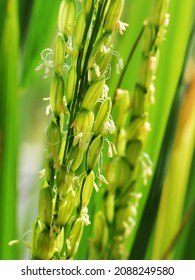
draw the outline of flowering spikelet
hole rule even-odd
[[[105,79],[101,79],[91,84],[88,89],[85,95],[82,105],[83,108],[88,110],[92,110],[95,104],[97,104],[98,99],[100,98],[103,92],[104,87],[105,83]]]
[[[107,32],[113,32],[117,24],[117,22],[120,18],[123,9],[124,1],[125,0],[112,0],[107,14],[105,22],[104,27]]]
[[[92,170],[87,177],[86,177],[83,188],[82,193],[82,208],[83,208],[87,207],[90,200],[91,195],[94,184],[94,174]]]
[[[62,112],[63,106],[64,87],[64,81],[62,77],[60,76],[55,76],[52,81],[50,91],[50,103],[51,109],[54,114],[58,116]]]
[[[78,47],[82,46],[81,45],[84,32],[85,28],[85,16],[83,12],[80,12],[80,13],[77,19],[75,29],[75,35],[74,37],[75,41],[75,45]]]
[[[95,120],[94,128],[93,129],[94,135],[97,135],[103,132],[105,125],[108,120],[111,109],[111,107],[112,103],[110,98],[108,98],[104,100],[101,105]]]
[[[74,122],[74,129],[73,127],[74,137],[73,146],[74,146],[78,143],[79,143],[80,147],[84,147],[86,149],[91,138],[91,133],[94,121],[94,115],[92,111],[86,110],[82,110],[77,116]]]
[[[68,73],[67,84],[65,92],[65,94],[67,105],[70,105],[73,100],[75,87],[76,83],[77,75],[76,71],[74,67],[71,67]]]
[[[61,35],[62,34],[58,34],[54,48],[54,66],[55,72],[58,76],[59,75],[62,73],[64,64],[65,50],[65,44],[63,39]]]
[[[59,11],[58,24],[59,31],[64,35],[67,36],[71,36],[73,32],[75,20],[76,18],[76,5],[74,0],[63,0],[61,3]]]
[[[55,161],[58,157],[59,151],[60,151],[61,139],[61,135],[60,130],[56,122],[52,121],[51,121],[48,127],[47,132],[47,139],[49,154],[50,158]]]
[[[48,185],[48,187],[43,188],[40,190],[39,199],[39,216],[48,227],[51,224],[52,220],[52,196],[51,189]]]
[[[91,9],[93,0],[82,0],[82,4],[83,10],[86,16],[88,15]]]
[[[90,144],[87,154],[87,166],[89,170],[92,170],[95,166],[97,162],[101,152],[102,152],[103,144],[103,136],[104,135],[100,134],[98,136],[94,138],[92,142]]]

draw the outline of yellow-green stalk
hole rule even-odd
[[[147,184],[147,176],[151,174],[151,165],[150,161],[146,162],[144,158],[143,149],[150,126],[148,119],[148,110],[151,104],[154,100],[154,82],[159,56],[159,46],[164,37],[168,23],[169,17],[167,13],[168,5],[168,0],[155,1],[150,18],[144,23],[145,27],[143,37],[143,41],[142,53],[138,77],[131,98],[126,90],[118,89],[115,96],[115,106],[118,111],[116,122],[116,131],[114,137],[114,142],[118,153],[118,157],[112,160],[108,164],[106,172],[109,184],[105,193],[106,198],[104,215],[109,229],[109,241],[105,249],[104,258],[115,259],[126,259],[128,255],[125,244],[126,240],[131,233],[136,223],[137,208],[142,194],[137,192],[136,185],[140,172],[144,173],[144,184]],[[106,24],[109,29],[111,25],[107,19]],[[123,175],[124,181],[119,180]],[[131,115],[130,121],[127,116]],[[142,171],[141,166],[144,166]]]
[[[58,25],[58,34],[54,48],[53,76],[50,91],[50,100],[51,116],[47,131],[47,141],[48,149],[46,153],[45,170],[45,176],[43,180],[43,187],[40,191],[39,208],[39,216],[33,228],[32,249],[32,258],[39,259],[74,259],[83,233],[84,226],[90,224],[88,208],[96,177],[101,175],[100,157],[107,134],[114,132],[115,128],[113,121],[110,115],[112,103],[108,93],[107,81],[109,64],[112,56],[114,30],[121,13],[124,1],[118,0],[107,1],[103,0],[82,1],[81,10],[77,15],[77,0],[63,0],[59,8]],[[120,8],[120,12],[116,14],[116,9]],[[66,122],[63,120],[66,113]]]

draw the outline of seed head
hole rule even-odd
[[[90,145],[88,149],[87,156],[87,166],[89,170],[92,170],[95,166],[97,162],[101,152],[103,148],[103,137],[101,134],[94,138]]]
[[[65,94],[67,105],[70,105],[73,99],[74,95],[76,82],[77,76],[76,71],[74,67],[71,67],[68,73],[67,82],[67,84]]]
[[[52,81],[50,91],[50,104],[52,112],[57,116],[62,112],[63,108],[63,104],[64,88],[64,81],[62,77],[63,76],[57,76],[55,75]]]
[[[45,175],[47,183],[51,186],[53,186],[54,180],[55,168],[54,170],[53,162],[50,158],[46,158],[45,163]]]
[[[38,206],[39,210],[39,216],[46,225],[49,226],[51,224],[52,220],[52,194],[51,189],[48,185],[48,187],[43,188],[40,190],[39,197],[39,202]]]
[[[58,207],[57,217],[55,221],[56,225],[63,226],[67,223],[72,214],[73,209],[77,206],[77,202],[78,198],[77,193],[74,192],[74,193],[70,191],[64,198],[60,200]]]
[[[60,253],[63,247],[64,243],[64,228],[62,228],[60,232],[57,236],[55,242],[55,251]]]
[[[140,157],[143,145],[143,143],[139,140],[132,140],[127,143],[126,150],[126,156],[131,167],[134,168],[135,164],[136,165],[139,158]]]
[[[90,200],[91,194],[93,189],[95,177],[94,178],[94,174],[92,170],[87,177],[86,177],[82,191],[82,208],[83,208],[87,207]]]
[[[109,231],[108,233],[108,228],[105,217],[102,211],[100,211],[96,213],[94,221],[94,229],[93,234],[95,243],[101,250],[99,251],[103,251],[105,248],[108,242],[108,237]]]
[[[95,105],[96,104],[98,100],[101,96],[103,92],[105,84],[105,80],[104,78],[100,80],[91,84],[86,93],[83,101],[82,106],[83,108],[88,110],[92,110]]]
[[[104,129],[104,127],[106,123],[108,120],[111,109],[112,103],[111,98],[108,98],[104,100],[101,105],[96,118],[93,131],[95,136],[101,133]]]
[[[121,128],[118,133],[118,136],[116,142],[116,148],[118,155],[123,156],[125,155],[126,143],[126,129],[122,128]]]
[[[56,175],[57,193],[59,194],[60,198],[64,198],[74,187],[74,180],[75,176],[74,172],[68,171],[67,172],[67,168],[65,166],[61,166],[60,170],[58,171]]]
[[[73,129],[74,133],[74,137],[73,146],[77,145],[79,142],[79,146],[80,148],[84,148],[86,149],[88,145],[91,138],[91,133],[94,121],[94,115],[92,111],[86,110],[82,110],[77,116],[74,122],[74,126]]]
[[[151,59],[151,56],[147,57],[144,57],[142,60],[141,68],[139,72],[139,83],[147,88],[148,88],[152,80],[153,76],[155,72],[155,68],[154,59]]]
[[[141,118],[134,119],[131,123],[127,130],[127,139],[130,140],[138,139],[141,140],[144,138],[147,131],[148,123],[146,126],[146,117],[139,117]]]
[[[89,13],[92,7],[93,0],[82,0],[82,5],[85,16],[86,18]]]
[[[155,36],[155,32],[154,28],[152,24],[149,20],[148,20],[144,22],[144,28],[143,45],[143,52],[147,57],[151,51],[153,47],[153,44]]]
[[[83,231],[84,226],[84,222],[83,219],[79,218],[78,218],[74,224],[70,232],[70,236],[67,240],[67,254],[69,259],[72,259],[75,255],[78,249],[78,248]]]
[[[85,16],[83,12],[80,12],[76,21],[76,24],[74,32],[75,33],[74,36],[74,40],[77,47],[78,49],[81,45],[83,36],[85,28],[86,23],[85,22]]]
[[[55,241],[54,236],[51,236],[50,233],[49,229],[43,227],[39,219],[35,222],[33,232],[32,250],[31,252],[34,259],[47,260],[51,259],[54,253],[54,249]]]
[[[47,131],[47,141],[49,153],[49,158],[53,160],[54,161],[56,161],[58,158],[59,153],[61,144],[61,133],[59,128],[57,124],[52,120],[49,125]]]
[[[106,73],[106,71],[111,60],[112,56],[112,49],[110,48],[106,50],[108,51],[107,52],[103,52],[97,53],[95,57],[94,58],[94,62],[92,68],[92,80],[96,80],[98,76],[99,78],[103,77]]]
[[[169,4],[169,0],[159,0],[161,1],[156,1],[152,12],[152,17],[151,15],[154,24],[159,25],[163,24],[164,22],[165,17],[167,13]]]
[[[118,232],[123,232],[124,235],[125,233],[126,238],[130,231],[130,226],[133,222],[134,225],[134,220],[132,216],[131,215],[131,210],[129,206],[130,205],[126,205],[126,206],[122,208],[117,211],[116,216],[116,228]],[[128,231],[128,234],[127,233]]]
[[[132,98],[132,102],[133,106],[132,109],[132,113],[134,117],[138,117],[144,115],[147,110],[149,103],[150,100],[147,99],[146,96],[145,96],[148,91],[148,87],[147,89],[145,86],[138,83],[136,83],[134,91]]]
[[[61,35],[59,33],[55,43],[54,50],[54,60],[53,58],[54,68],[55,74],[58,75],[62,74],[62,72],[64,64],[65,56],[65,44],[63,39]]]
[[[84,148],[79,148],[79,145],[74,146],[76,147],[72,147],[71,151],[70,151],[68,163],[69,164],[72,171],[76,171],[79,167],[80,166],[83,159],[84,154],[85,150]]]
[[[116,101],[115,106],[117,110],[118,113],[117,114],[116,120],[115,122],[117,127],[124,127],[124,124],[125,126],[129,114],[130,104],[130,99],[129,92],[124,90],[118,89],[117,90],[116,97]]]
[[[76,4],[74,0],[63,0],[61,3],[59,10],[58,23],[58,27],[60,32],[65,36],[70,36],[74,33],[73,32],[76,16]]]
[[[110,192],[109,192],[106,198],[106,217],[108,222],[111,223],[112,223],[114,216],[114,211],[115,201],[115,197],[114,193]]]
[[[107,168],[107,179],[109,183],[108,188],[112,191],[117,187],[121,188],[126,186],[129,182],[129,180],[132,174],[131,168],[126,158],[122,157],[116,157],[110,162]]]
[[[124,4],[124,0],[112,0],[107,13],[104,26],[105,31],[112,33],[115,30],[117,23],[120,18],[123,8]]]
[[[37,238],[37,255],[40,259],[44,260],[48,260],[51,259],[54,253],[54,247],[55,241],[54,237],[50,235],[50,231],[46,228],[41,231]]]

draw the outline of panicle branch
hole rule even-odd
[[[100,173],[99,159],[103,149],[107,134],[115,132],[115,126],[110,114],[113,103],[108,95],[108,89],[106,82],[113,53],[113,38],[117,28],[124,3],[124,0],[85,0],[81,1],[71,0],[62,0],[59,8],[58,21],[58,34],[53,49],[48,52],[53,55],[47,61],[47,56],[42,52],[43,63],[38,69],[46,66],[46,74],[52,76],[50,91],[50,104],[51,114],[47,132],[47,151],[45,157],[45,167],[39,197],[39,214],[33,227],[31,255],[33,259],[73,259],[76,255],[85,224],[90,224],[88,207],[93,189],[98,187],[95,181],[97,176],[104,178]],[[121,27],[120,32],[125,28]]]

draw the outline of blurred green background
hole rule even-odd
[[[152,129],[147,140],[146,151],[150,156],[153,162],[153,173],[147,186],[143,188],[142,179],[138,185],[143,194],[138,211],[138,215],[136,227],[127,244],[130,259],[195,259],[195,217],[194,213],[195,185],[195,155],[194,151],[195,143],[195,51],[193,38],[195,1],[170,0],[170,23],[165,40],[161,48],[160,60],[155,83],[156,89],[156,103],[151,108],[149,117]],[[0,221],[0,259],[30,259],[29,251],[23,244],[29,241],[32,224],[37,214],[37,204],[39,188],[39,179],[38,172],[42,169],[45,144],[45,134],[48,118],[45,113],[48,103],[42,99],[49,96],[50,78],[44,79],[44,71],[35,72],[36,67],[42,63],[40,56],[41,51],[46,48],[52,48],[57,32],[57,17],[60,0],[49,0],[45,1],[37,0],[0,0],[0,7]],[[122,20],[128,23],[129,27],[123,36],[117,35],[115,49],[119,52],[125,63],[145,19],[149,17],[152,6],[155,0],[148,0],[147,3],[140,0],[126,0],[125,7]],[[137,77],[141,48],[141,41],[128,67],[122,87],[132,92]],[[78,259],[87,259],[91,226],[86,229],[77,255]],[[109,81],[110,94],[113,95],[119,77],[115,72],[115,63],[113,59],[112,75]],[[7,244],[12,240],[20,240],[19,244],[12,246]]]

